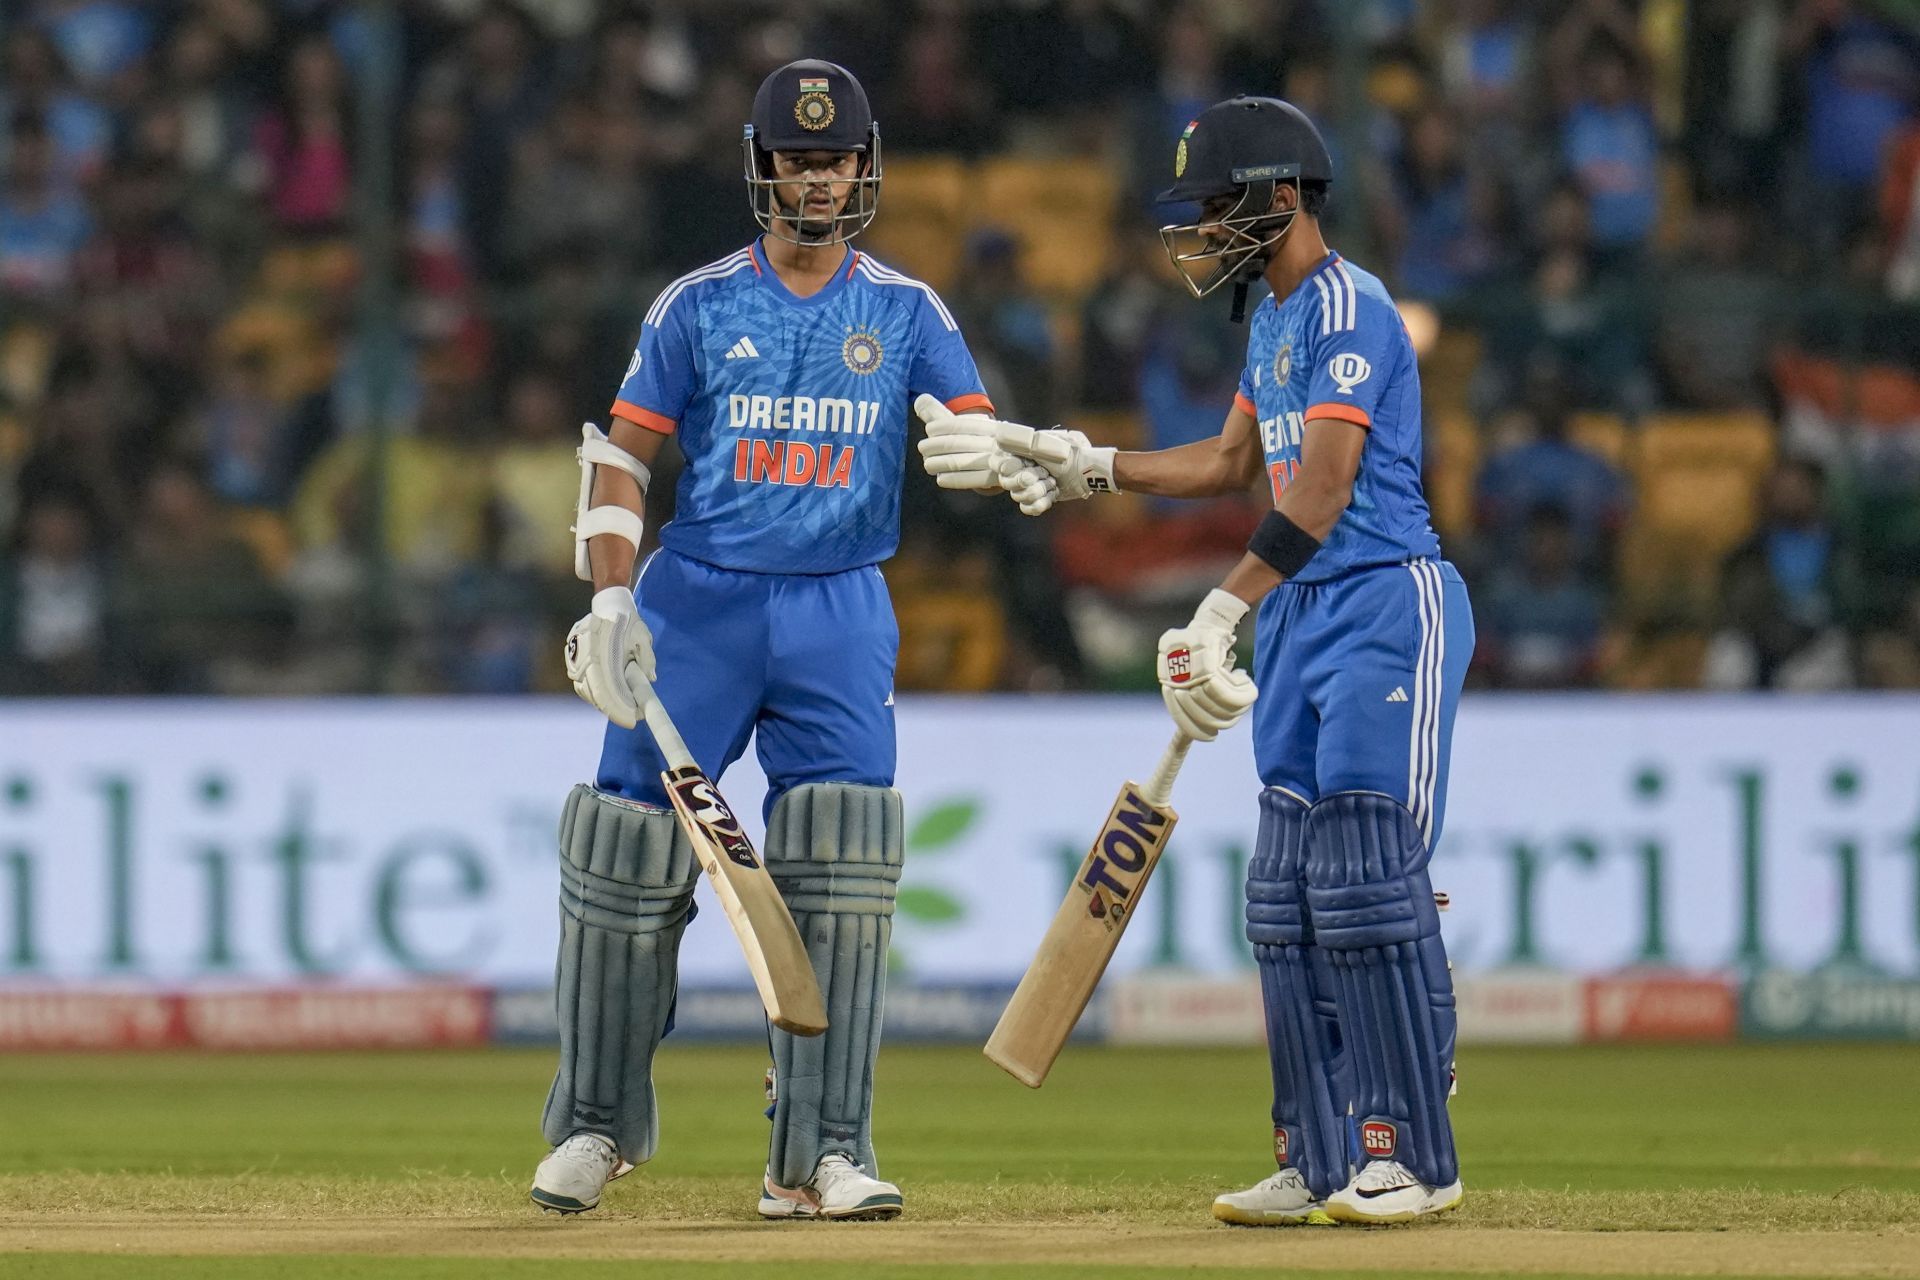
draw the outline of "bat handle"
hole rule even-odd
[[[1169,806],[1175,780],[1193,740],[1177,730],[1144,788],[1144,799],[1156,808],[1165,808]]]
[[[692,766],[694,762],[683,739],[666,711],[652,685],[641,673],[637,663],[628,662],[625,672],[627,682],[640,701],[644,719],[655,739],[670,770],[676,770]]]

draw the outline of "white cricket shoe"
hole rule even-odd
[[[844,1153],[829,1153],[817,1163],[812,1179],[798,1189],[778,1186],[770,1177],[765,1177],[758,1211],[762,1217],[771,1219],[812,1218],[845,1221],[886,1220],[900,1215],[904,1200],[897,1185],[870,1177]]]
[[[576,1133],[554,1148],[539,1165],[529,1194],[532,1201],[543,1208],[565,1214],[585,1212],[596,1207],[606,1184],[630,1171],[633,1166],[621,1160],[612,1139],[597,1133]]]
[[[1329,1197],[1326,1206],[1328,1214],[1338,1222],[1369,1224],[1404,1223],[1419,1217],[1456,1209],[1464,1199],[1464,1187],[1459,1179],[1444,1187],[1430,1187],[1420,1181],[1397,1160],[1374,1160],[1366,1165],[1349,1184]]]
[[[1285,1168],[1244,1191],[1222,1194],[1213,1201],[1212,1214],[1218,1221],[1247,1226],[1332,1225],[1334,1220],[1327,1214],[1325,1202],[1315,1198],[1297,1169]]]

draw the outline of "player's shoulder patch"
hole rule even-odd
[[[885,265],[863,252],[858,252],[853,268],[854,272],[869,283],[883,287],[912,290],[927,304],[948,331],[958,330],[957,323],[935,290],[925,283]]]
[[[753,259],[751,247],[743,248],[683,275],[668,285],[657,297],[645,316],[644,324],[658,328],[674,304],[687,292],[709,282],[725,279],[745,270],[759,270]]]

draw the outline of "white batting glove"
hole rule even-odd
[[[1188,626],[1166,632],[1160,637],[1157,669],[1165,705],[1180,731],[1197,742],[1208,742],[1236,723],[1256,701],[1259,692],[1247,672],[1235,668],[1234,633],[1250,608],[1245,601],[1221,589],[1213,589],[1202,602]]]
[[[1094,493],[1118,493],[1114,478],[1115,448],[1093,446],[1087,436],[1077,431],[1058,429],[1039,430],[1019,424],[1000,422],[994,424],[994,443],[1004,451],[1044,469],[1058,485],[1058,500],[1076,500],[1088,498]]]
[[[1038,516],[1051,509],[1059,497],[1059,484],[1043,466],[1002,451],[995,454],[1000,486],[1007,491],[1025,516]]]
[[[956,415],[934,396],[922,393],[915,401],[914,409],[926,426],[926,437],[918,443],[924,469],[942,489],[999,492],[999,480],[995,468],[994,419],[978,414]]]
[[[619,727],[633,729],[644,712],[624,672],[631,661],[649,682],[656,676],[656,661],[650,631],[639,614],[630,588],[615,585],[599,591],[592,600],[589,614],[574,625],[568,636],[565,651],[566,671],[577,693]]]

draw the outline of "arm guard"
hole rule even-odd
[[[576,453],[582,469],[581,483],[574,527],[576,576],[583,581],[593,581],[588,548],[591,538],[601,534],[614,534],[631,542],[638,554],[644,531],[644,521],[641,515],[620,504],[591,505],[596,468],[603,465],[616,467],[634,478],[640,488],[643,501],[650,481],[650,470],[629,452],[614,443],[594,423],[585,423],[582,429],[582,445]]]

